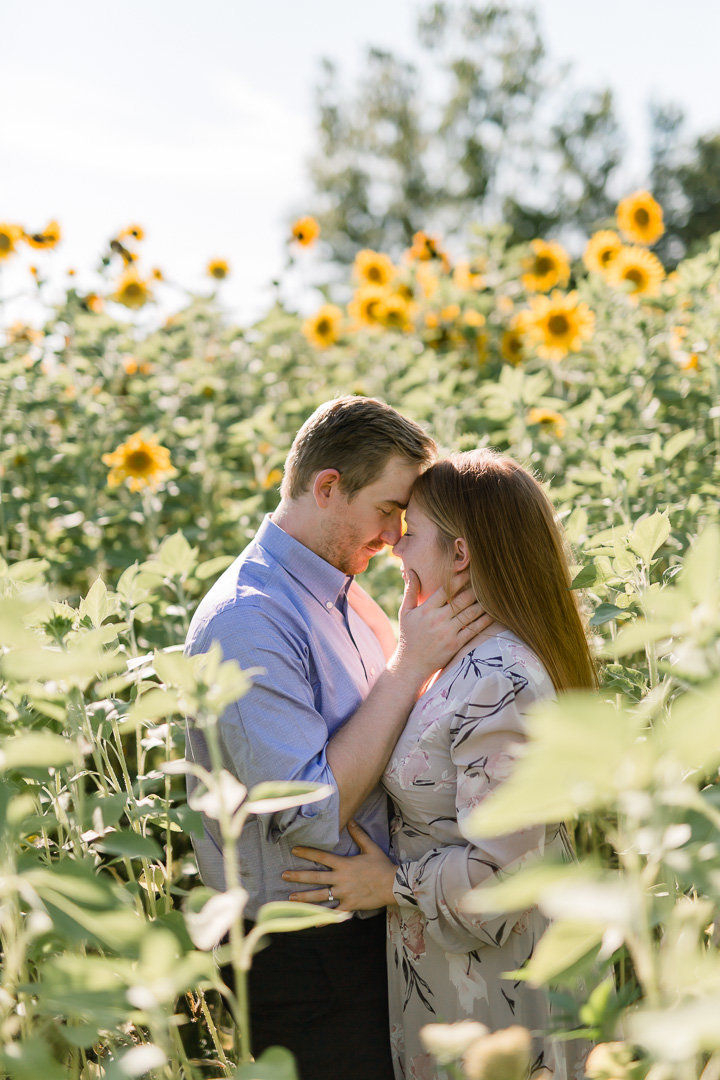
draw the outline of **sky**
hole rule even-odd
[[[366,46],[375,43],[412,59],[417,0],[368,0],[355,4],[325,0],[126,0],[120,5],[98,4],[96,0],[0,0],[0,38],[6,43],[0,75],[0,221],[16,222],[33,232],[55,217],[63,227],[63,244],[49,258],[57,279],[72,265],[80,287],[93,287],[91,270],[108,238],[127,224],[140,223],[148,234],[141,253],[145,266],[160,266],[169,280],[191,289],[204,287],[204,267],[211,256],[228,258],[233,274],[221,287],[221,300],[231,316],[245,322],[258,316],[272,302],[272,280],[283,273],[288,223],[308,206],[310,189],[305,165],[313,147],[313,94],[321,56],[333,57],[349,84],[360,71]],[[602,6],[584,0],[537,0],[541,31],[551,56],[573,64],[568,88],[612,86],[629,139],[629,185],[640,176],[647,148],[645,117],[649,98],[677,102],[685,109],[690,133],[720,130],[720,81],[716,56],[720,30],[720,6],[701,0],[606,0]],[[4,267],[4,296],[26,293],[28,262],[40,260],[37,252]],[[161,306],[178,307],[185,295],[170,284],[164,288]],[[308,253],[305,284],[313,279],[313,255]],[[26,302],[20,295],[5,311],[21,310]]]

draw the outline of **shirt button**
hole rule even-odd
[[[326,606],[327,609],[330,610],[332,609],[334,605],[333,604],[331,601],[327,601],[325,606]]]
[[[375,668],[371,666],[370,670],[370,674],[374,676],[375,672]]]

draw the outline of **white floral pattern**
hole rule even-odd
[[[438,1080],[446,1074],[424,1050],[418,1031],[429,1022],[474,1019],[494,1030],[518,1023],[536,1031],[549,1025],[545,995],[522,982],[502,977],[502,973],[520,968],[529,959],[547,924],[538,909],[493,917],[471,915],[462,909],[462,899],[475,884],[555,848],[572,857],[565,826],[529,829],[492,840],[476,842],[465,832],[469,812],[510,775],[518,746],[524,739],[523,715],[533,702],[554,695],[552,684],[540,660],[516,636],[505,630],[484,640],[443,673],[417,703],[388,764],[383,781],[396,807],[390,831],[394,857],[399,864],[394,891],[397,905],[388,909],[388,951],[393,1055],[397,1080]],[[537,1040],[533,1068],[548,1068],[555,1080],[572,1080],[583,1061],[588,1045]]]

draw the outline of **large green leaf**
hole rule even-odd
[[[0,751],[0,770],[6,770],[28,768],[60,768],[66,765],[79,762],[82,758],[82,753],[77,742],[56,734],[38,731],[19,735],[4,742]]]
[[[656,511],[652,514],[642,518],[635,524],[628,537],[628,546],[649,566],[655,553],[666,541],[670,534],[671,526],[667,512]]]
[[[531,985],[542,986],[562,981],[563,976],[570,976],[570,981],[575,982],[574,974],[576,966],[585,959],[595,955],[601,943],[603,935],[603,927],[592,923],[574,922],[562,922],[550,925],[535,948],[530,962],[519,971],[512,972],[512,977],[528,981]]]
[[[244,805],[244,810],[257,814],[278,812],[282,810],[327,799],[333,794],[334,789],[327,784],[297,781],[271,781],[255,785],[248,794],[248,800]]]
[[[276,1046],[267,1048],[254,1063],[244,1065],[232,1074],[231,1080],[299,1080],[294,1058],[290,1051],[282,1047]],[[338,1077],[342,1074],[341,1068]]]
[[[638,719],[589,693],[571,693],[531,711],[527,721],[530,740],[514,767],[511,777],[471,813],[466,826],[471,835],[480,837],[504,834],[536,824],[557,822],[576,816],[579,812],[614,804],[615,793],[627,785],[634,757]]]

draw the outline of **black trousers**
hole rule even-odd
[[[257,1057],[270,1045],[286,1046],[296,1057],[300,1080],[394,1080],[390,1051],[385,948],[385,913],[364,920],[354,918],[337,925],[269,935],[269,945],[254,956],[249,976],[249,985],[252,1053]],[[221,971],[227,983],[232,986],[232,971],[226,967]]]

